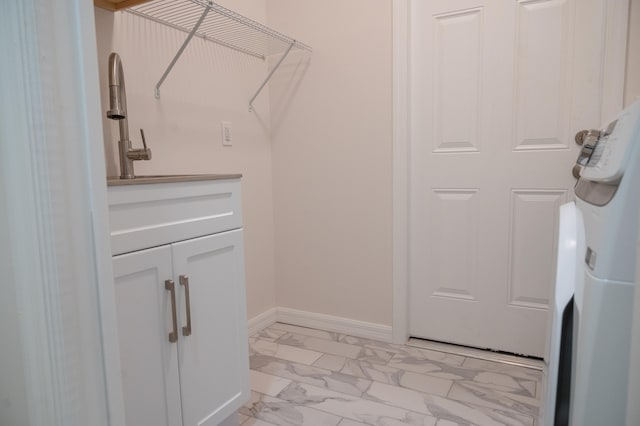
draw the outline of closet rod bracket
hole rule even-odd
[[[160,87],[184,51],[186,47],[190,42],[211,9],[213,5],[212,2],[209,1],[202,14],[196,24],[192,29],[171,62],[170,63],[158,82],[155,87],[154,95],[156,99],[160,99]]]
[[[269,73],[249,102],[249,112],[253,112],[253,102],[263,89],[272,76],[282,63],[296,43],[296,40],[292,40],[288,47],[281,58],[279,60],[274,67]]]

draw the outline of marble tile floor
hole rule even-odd
[[[238,412],[241,426],[295,426],[391,426],[520,425],[535,426],[539,412],[542,371],[420,348],[392,344],[330,332],[277,323],[249,338],[252,399]]]

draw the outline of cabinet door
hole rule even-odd
[[[127,426],[176,426],[182,424],[180,403],[177,350],[177,343],[170,343],[168,335],[172,328],[172,304],[170,294],[165,288],[165,280],[172,278],[171,257],[171,250],[169,245],[116,256],[113,261],[117,314],[118,336],[126,419]],[[179,290],[176,282],[176,293]]]
[[[180,316],[180,341],[179,350],[180,378],[184,426],[212,426],[217,425],[239,408],[249,398],[247,326],[244,275],[242,230],[236,230],[172,244],[174,275],[177,284],[181,275],[188,276],[192,334],[185,337],[182,327],[186,325],[186,312],[187,308],[184,285],[180,286],[179,298]]]

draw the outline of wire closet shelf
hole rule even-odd
[[[264,60],[269,56],[279,54],[283,55],[251,100],[250,105],[270,78],[273,73],[292,49],[299,49],[312,53],[312,47],[213,2],[202,0],[156,0],[127,9],[127,11],[175,29],[188,33],[187,38],[156,86],[156,97],[159,97],[159,89],[165,79],[189,42],[194,36],[211,41],[238,51]]]

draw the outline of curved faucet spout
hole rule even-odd
[[[120,56],[116,53],[112,52],[109,57],[109,94],[110,108],[106,113],[108,118],[116,120],[123,120],[120,124],[120,140],[129,140],[128,130],[127,115],[126,91],[124,75],[122,63]]]
[[[133,160],[149,160],[151,157],[151,150],[147,148],[145,143],[144,149],[132,149],[132,145],[129,139],[125,82],[122,62],[118,53],[112,52],[109,57],[109,93],[110,109],[106,112],[107,117],[114,120],[118,120],[120,139],[118,142],[119,152],[120,172],[120,179],[131,179],[135,178],[133,164]]]

